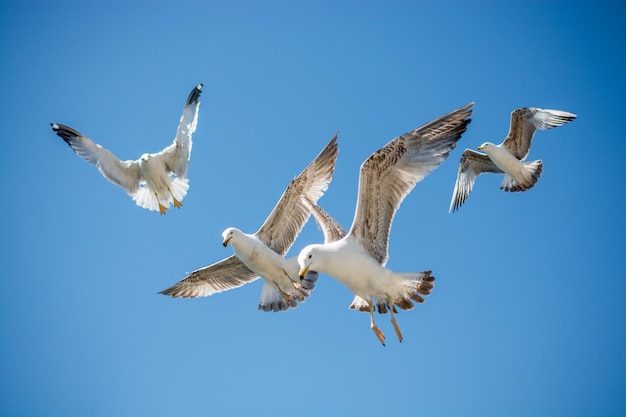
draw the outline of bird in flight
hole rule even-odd
[[[536,131],[554,128],[574,120],[577,116],[566,111],[536,108],[520,108],[512,112],[509,132],[503,143],[496,145],[487,141],[476,149],[486,152],[484,154],[467,148],[461,157],[456,181],[450,205],[449,212],[453,212],[459,209],[466,200],[472,190],[476,177],[483,173],[490,173],[505,174],[500,187],[503,191],[518,192],[529,190],[536,184],[543,170],[543,164],[541,160],[537,160],[530,162],[524,162],[529,153],[531,142]]]
[[[473,102],[396,138],[374,153],[361,165],[356,209],[352,225],[345,237],[343,230],[319,212],[313,211],[324,232],[326,243],[307,245],[298,255],[299,273],[301,278],[311,271],[329,275],[347,286],[356,295],[349,308],[370,313],[370,326],[381,343],[385,346],[385,337],[374,321],[375,310],[382,314],[390,312],[392,324],[400,343],[403,337],[394,315],[398,308],[408,310],[414,307],[412,301],[424,302],[423,296],[429,295],[434,286],[431,271],[397,273],[385,267],[388,259],[388,242],[392,221],[401,203],[411,190],[446,159],[467,127]]]
[[[196,129],[200,102],[200,95],[204,84],[198,84],[190,93],[183,111],[173,143],[160,152],[151,154],[145,153],[137,160],[131,160],[121,161],[110,151],[70,127],[56,123],[51,123],[53,131],[59,136],[74,150],[76,154],[89,163],[95,165],[106,179],[125,190],[140,207],[153,211],[159,210],[160,214],[165,214],[171,203],[176,207],[180,207],[189,187],[187,175],[192,145],[192,136]]]

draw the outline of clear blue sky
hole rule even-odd
[[[0,119],[3,128],[0,150],[2,195],[0,285],[0,415],[13,416],[380,416],[601,416],[626,414],[626,283],[624,274],[623,119],[625,34],[622,9],[612,2],[518,1],[366,2],[173,2],[92,4],[1,0],[0,5]],[[392,138],[471,101],[476,101],[472,124],[449,159],[415,188],[402,205],[392,227],[389,267],[399,272],[432,269],[437,285],[427,302],[397,316],[406,340],[399,344],[386,315],[376,319],[389,341],[383,349],[369,328],[368,314],[348,310],[353,294],[332,278],[321,276],[311,299],[293,311],[271,314],[256,310],[262,282],[197,300],[172,299],[157,294],[191,271],[233,254],[221,246],[221,232],[230,225],[254,233],[288,185],[340,128],[340,152],[333,181],[320,203],[347,228],[352,222],[360,163]],[[74,154],[50,129],[49,122],[68,124],[127,160],[171,144],[187,94],[199,81],[205,85],[189,171],[190,189],[181,210],[172,209],[164,216],[137,207],[129,197]],[[461,152],[489,140],[499,142],[507,135],[510,111],[525,106],[562,109],[579,115],[573,123],[537,134],[529,159],[543,159],[544,171],[534,190],[510,195],[499,190],[500,176],[481,176],[462,210],[451,215],[448,210]],[[290,253],[323,238],[311,220]]]

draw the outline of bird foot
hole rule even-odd
[[[385,337],[381,330],[374,324],[371,327],[378,339],[381,343],[384,347],[385,345],[385,341],[384,343]]]
[[[159,210],[161,215],[164,215],[166,213],[167,209],[167,208],[159,203]]]
[[[392,316],[392,319],[391,319],[394,329],[399,340],[401,342],[403,341],[403,337],[398,325],[395,319],[396,318]]]
[[[173,198],[173,205],[178,208],[182,207],[182,203],[175,198]]]

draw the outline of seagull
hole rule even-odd
[[[235,254],[218,262],[192,272],[184,279],[160,293],[164,295],[187,298],[203,297],[236,288],[261,277],[264,281],[258,306],[258,310],[278,312],[297,307],[297,302],[304,302],[314,287],[318,272],[311,271],[300,278],[298,274],[299,268],[296,257],[284,258],[311,214],[310,210],[301,199],[302,194],[315,204],[327,188],[334,170],[338,151],[337,132],[327,145],[302,173],[292,180],[269,216],[259,230],[254,234],[247,234],[233,227],[227,228],[222,235],[224,247],[231,243]]]
[[[145,153],[136,161],[129,160],[121,161],[111,152],[70,127],[56,123],[51,123],[53,131],[59,136],[83,159],[89,163],[95,165],[106,179],[125,190],[140,207],[153,211],[159,210],[161,215],[165,214],[171,202],[177,208],[183,206],[181,202],[189,189],[187,175],[192,145],[192,135],[196,130],[201,91],[204,84],[198,84],[190,93],[183,111],[174,142],[160,152],[152,154]]]
[[[405,310],[414,308],[412,300],[421,304],[434,287],[431,271],[397,273],[385,267],[388,259],[388,240],[393,218],[402,201],[412,189],[447,158],[469,123],[473,102],[396,138],[374,153],[361,164],[357,205],[353,222],[349,232],[337,240],[329,241],[342,235],[336,227],[334,233],[325,233],[326,243],[307,245],[299,254],[297,260],[300,267],[299,276],[304,277],[312,271],[329,275],[347,286],[356,295],[349,308],[370,312],[370,326],[381,343],[385,346],[385,337],[374,321],[375,310],[382,314],[391,312],[391,321],[398,338],[402,343],[403,337],[394,315],[397,311],[395,307]]]
[[[462,155],[455,185],[450,205],[449,212],[458,210],[470,194],[477,176],[483,173],[492,173],[505,174],[500,189],[512,192],[519,192],[528,190],[536,184],[543,170],[543,164],[541,160],[537,160],[530,162],[523,162],[528,155],[532,139],[536,130],[545,130],[560,126],[575,119],[576,115],[565,111],[536,108],[519,108],[511,113],[510,130],[505,140],[499,146],[487,141],[476,149],[486,152],[484,154],[467,148]]]

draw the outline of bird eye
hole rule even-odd
[[[308,259],[311,259],[312,258],[312,254],[309,254],[308,257]]]

